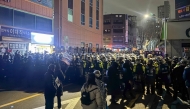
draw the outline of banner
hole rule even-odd
[[[64,62],[69,66],[72,59],[72,56],[70,55],[66,52],[62,54],[64,55],[63,56],[62,61]]]
[[[166,39],[167,31],[167,26],[165,21],[163,21],[161,33],[161,36],[160,40],[165,40]]]
[[[31,39],[31,32],[27,30],[20,29],[8,27],[1,26],[0,36],[1,34],[1,36],[16,37]]]

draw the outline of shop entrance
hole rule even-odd
[[[182,55],[185,56],[190,56],[190,43],[182,43],[183,53]]]
[[[43,53],[47,52],[48,53],[52,53],[53,51],[53,46],[49,45],[44,45],[34,44],[30,44],[29,50],[33,53]]]

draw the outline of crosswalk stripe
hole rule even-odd
[[[2,105],[0,105],[0,108],[6,107],[7,106],[12,105],[16,103],[22,102],[35,97],[42,95],[43,94],[35,94],[30,96],[17,100],[16,100],[12,102],[7,103]],[[62,86],[65,87],[72,85],[72,83],[69,84]],[[43,107],[43,109],[44,109],[44,108]]]
[[[160,102],[158,104],[156,109],[162,109],[163,103],[164,103],[164,99],[166,94],[166,91],[163,91],[163,94],[162,94]]]
[[[80,97],[76,98],[76,100],[74,100],[70,103],[67,105],[65,109],[74,109],[74,108],[78,102],[80,98],[78,98]]]
[[[61,102],[62,105],[67,104],[68,104],[65,109],[74,109],[74,108],[78,102],[80,98],[81,97],[77,97],[72,99],[66,100]],[[32,108],[35,109],[45,109],[45,106],[40,106],[42,107]],[[57,107],[57,103],[54,103],[54,108]]]
[[[157,95],[152,95],[150,100],[148,101],[150,101],[146,107],[146,109],[150,109],[153,103],[156,96]]]
[[[131,108],[134,104],[141,94],[137,94],[135,98],[136,99],[131,100],[129,104],[126,106],[129,108]]]

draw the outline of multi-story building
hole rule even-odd
[[[104,20],[103,35],[104,33],[103,38],[103,43],[106,48],[115,49],[126,49],[124,48],[128,47],[129,37],[130,34],[130,41],[132,40],[133,32],[135,32],[136,31],[132,31],[132,25],[131,20],[129,20],[128,18],[129,16],[125,14],[107,14],[109,15],[104,15]],[[131,30],[131,31],[129,30],[130,28]],[[129,18],[131,19],[131,17]]]
[[[2,53],[7,51],[12,52],[16,52],[14,51],[18,50],[22,53],[26,52],[27,51],[38,52],[42,52],[46,51],[51,52],[53,48],[54,41],[53,28],[53,0],[0,0],[0,44],[1,42],[0,47]]]
[[[162,6],[158,6],[158,18],[164,18],[165,17],[164,12],[164,5],[160,5]]]
[[[128,15],[128,47],[131,48],[137,48],[137,42],[136,44],[137,40],[137,27],[136,16],[134,16]]]
[[[170,18],[170,6],[169,1],[164,1],[164,5],[158,6],[158,18]]]
[[[54,33],[56,37],[55,38],[55,45],[59,47],[61,46],[70,47],[101,47],[102,45],[102,41],[103,31],[102,33],[103,27],[102,28],[103,22],[102,23],[103,18],[103,0],[54,0]]]
[[[143,27],[142,26],[138,26],[137,29],[137,36],[136,41],[137,49],[142,49],[143,47],[144,38],[143,31]]]

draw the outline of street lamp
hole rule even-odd
[[[149,18],[149,16],[150,15],[146,14],[145,13],[144,18]]]

